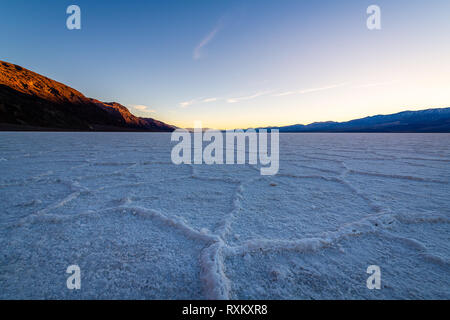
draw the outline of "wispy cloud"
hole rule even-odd
[[[293,91],[288,91],[280,93],[275,94],[272,96],[276,97],[292,95],[299,94],[304,94],[322,91],[324,91],[337,88],[342,87],[347,85],[347,83],[339,83],[341,84],[337,84],[320,87],[305,89]]]
[[[179,106],[183,108],[190,107],[188,106],[220,101],[228,103],[236,103],[238,102],[251,100],[262,96],[268,95],[274,92],[273,90],[270,91],[260,91],[250,95],[244,96],[225,98],[216,97],[204,98],[205,97],[188,100],[180,103],[179,102]]]
[[[185,108],[193,104],[195,104],[196,100],[194,99],[192,100],[186,101],[179,103],[180,107]]]
[[[207,99],[203,99],[201,102],[203,103],[214,102],[218,100],[218,98],[205,98]]]
[[[220,98],[212,97],[210,98],[199,98],[193,99],[179,103],[179,106],[183,108],[185,108],[192,105],[206,103],[214,102],[220,100]]]
[[[200,42],[194,49],[193,54],[193,59],[197,60],[201,58],[203,56],[202,53],[202,49],[212,41],[223,27],[223,16],[216,25]]]
[[[179,103],[179,107],[185,108],[192,105],[196,105],[204,103],[216,102],[218,101],[225,102],[230,104],[239,103],[237,102],[247,101],[266,96],[275,97],[280,97],[289,95],[300,94],[304,94],[328,90],[345,86],[348,84],[346,82],[338,84],[320,87],[306,89],[294,91],[289,91],[274,93],[279,90],[269,90],[259,91],[255,93],[243,96],[236,96],[226,97],[218,98],[220,97],[206,98],[203,97],[199,98],[193,99]]]
[[[129,107],[137,111],[148,113],[152,113],[156,112],[155,110],[150,108],[150,107],[143,105],[132,105]]]
[[[229,103],[235,103],[237,102],[250,100],[263,96],[267,95],[273,92],[273,90],[269,91],[260,91],[256,93],[251,95],[234,98],[228,98],[226,101]]]
[[[272,95],[275,97],[285,96],[292,95],[297,93],[299,92],[293,91],[288,91],[286,92],[279,93]]]

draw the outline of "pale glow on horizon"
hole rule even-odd
[[[207,112],[200,114],[196,112],[194,103],[190,107],[192,112],[186,115],[184,121],[177,120],[177,113],[173,114],[166,120],[179,127],[191,128],[195,120],[201,120],[205,127],[219,129],[229,129],[274,126],[284,126],[296,124],[309,124],[314,122],[329,121],[343,122],[359,118],[381,114],[390,114],[409,110],[413,111],[434,108],[450,107],[450,80],[445,83],[435,83],[431,81],[415,81],[411,80],[407,83],[399,81],[365,83],[361,84],[353,84],[337,87],[332,90],[314,91],[307,95],[287,95],[283,96],[269,95],[262,96],[252,101],[247,100],[237,101],[232,105],[240,105],[237,109],[230,110],[227,106],[227,100],[220,103],[216,100],[211,103],[210,109],[214,109],[215,113]]]

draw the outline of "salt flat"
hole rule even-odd
[[[276,176],[261,176],[258,167],[249,165],[172,165],[170,134],[145,133],[2,133],[0,138],[0,299],[63,299],[315,299],[450,299],[450,134],[280,134],[280,170]],[[369,290],[366,286],[368,265],[380,265],[382,275],[381,290]],[[81,267],[81,290],[68,290],[66,268],[73,263]]]

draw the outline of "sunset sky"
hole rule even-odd
[[[205,0],[123,1],[1,0],[0,5],[0,59],[17,64],[73,87],[87,96],[106,101],[116,101],[127,106],[136,115],[155,118],[181,127],[192,127],[197,119],[206,127],[225,129],[273,125],[286,125],[330,120],[343,121],[370,115],[392,113],[400,111],[450,106],[450,0],[415,1],[393,0],[316,1],[292,0]],[[381,7],[382,30],[371,31],[366,28],[366,8],[374,3]],[[66,25],[66,8],[73,3],[81,7],[82,30],[67,30]]]

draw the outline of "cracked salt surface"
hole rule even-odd
[[[260,176],[258,167],[249,165],[175,166],[170,161],[170,134],[148,133],[0,133],[0,298],[61,299],[314,299],[450,299],[450,134],[284,134],[280,136],[280,170],[277,176]],[[81,266],[82,290],[67,290],[65,269],[72,264]],[[382,274],[382,290],[368,290],[366,268],[371,264],[380,265]]]

